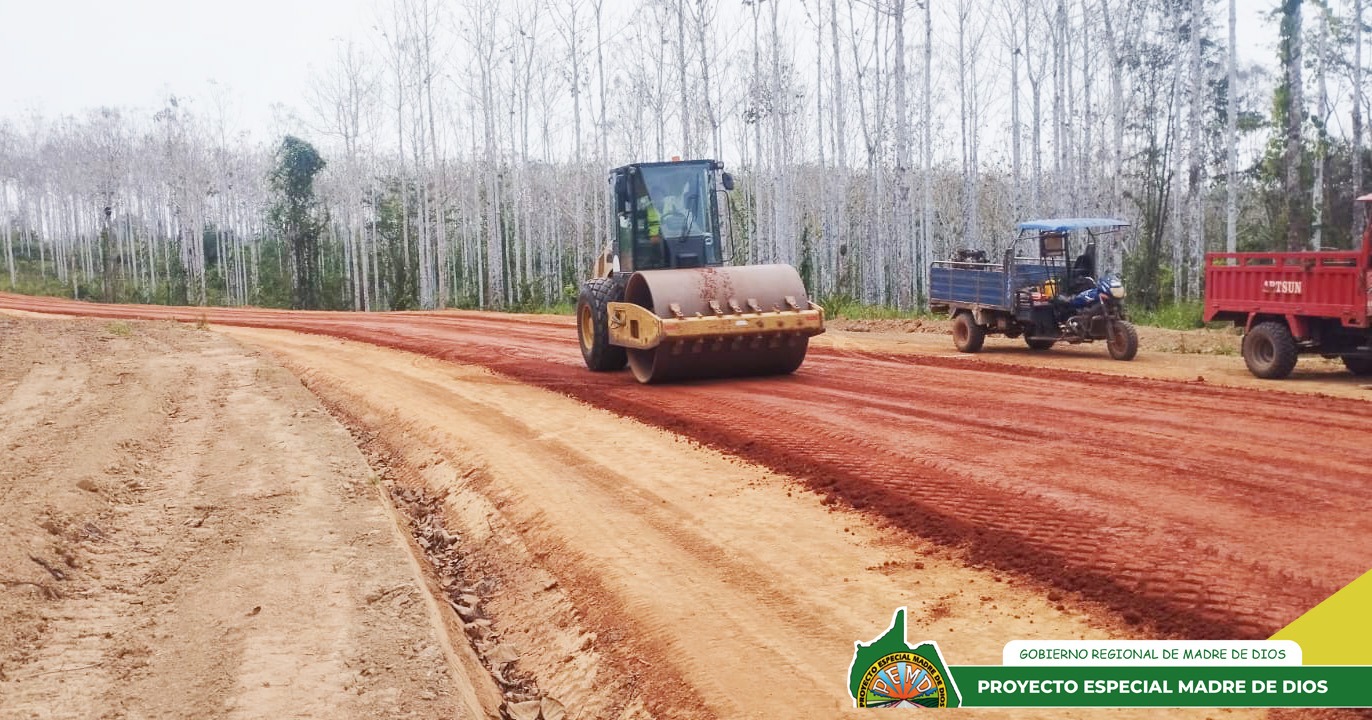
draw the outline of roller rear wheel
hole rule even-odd
[[[578,299],[577,311],[578,338],[584,361],[591,371],[616,371],[624,368],[627,362],[626,348],[610,345],[608,337],[608,303],[616,300],[620,289],[610,278],[595,278],[583,283]]]

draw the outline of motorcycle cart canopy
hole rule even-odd
[[[1063,233],[1075,230],[1090,229],[1128,227],[1130,223],[1121,219],[1101,218],[1059,218],[1049,219],[1031,220],[1019,223],[1018,228],[1020,230],[1055,232]]]
[[[1095,278],[1097,272],[1095,246],[1099,235],[1111,234],[1131,225],[1128,221],[1115,218],[1051,218],[1025,221],[1017,225],[1021,240],[1037,234],[1039,258],[1067,264],[1072,254],[1069,245],[1068,235],[1083,231],[1085,236],[1084,246],[1072,264],[1072,275]]]

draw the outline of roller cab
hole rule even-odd
[[[809,301],[802,279],[790,264],[725,267],[718,198],[732,187],[732,180],[717,161],[702,161],[636,164],[616,169],[609,176],[619,235],[596,262],[595,276],[583,284],[577,310],[579,342],[587,367],[599,371],[621,370],[627,364],[641,383],[687,379],[783,374],[795,371],[804,360],[809,338],[824,331],[823,309]]]

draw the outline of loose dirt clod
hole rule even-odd
[[[544,697],[540,702],[540,709],[542,720],[563,720],[566,716],[566,709],[561,703],[554,699],[549,697]]]
[[[449,530],[444,519],[443,492],[431,492],[427,487],[407,483],[401,480],[403,463],[371,433],[356,427],[355,421],[334,407],[334,412],[351,428],[393,505],[399,511],[414,542],[422,550],[424,559],[435,586],[442,589],[444,604],[458,616],[472,648],[485,664],[507,700],[503,710],[512,718],[517,712],[536,719],[539,714],[539,702],[527,699],[540,697],[536,678],[516,666],[518,654],[510,644],[495,641],[499,635],[491,619],[482,616],[478,608],[483,604],[478,589],[482,584],[466,577],[466,566],[462,555],[461,534]],[[374,593],[377,600],[389,593]],[[527,715],[531,703],[533,715]]]
[[[505,706],[505,710],[510,720],[538,720],[541,712],[541,704],[537,699],[528,701],[509,703]]]

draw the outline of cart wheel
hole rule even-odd
[[[1053,347],[1055,340],[1033,338],[1027,335],[1024,337],[1026,345],[1030,350],[1037,351],[1045,351]]]
[[[1259,378],[1270,379],[1279,379],[1287,377],[1294,368],[1297,358],[1297,346],[1285,322],[1267,321],[1255,325],[1243,339],[1242,354],[1251,373]]]
[[[985,337],[985,331],[983,327],[975,323],[971,313],[965,310],[958,313],[953,320],[953,337],[955,345],[959,351],[966,353],[976,353],[982,348]]]
[[[1116,360],[1127,361],[1134,359],[1138,350],[1138,341],[1137,330],[1130,322],[1122,320],[1114,320],[1108,329],[1107,348],[1111,357]]]

